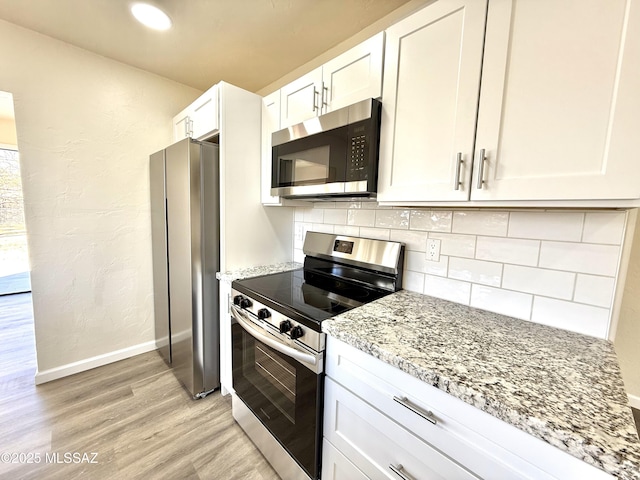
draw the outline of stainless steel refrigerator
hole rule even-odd
[[[153,276],[156,344],[161,355],[172,368],[177,378],[196,399],[220,387],[219,362],[219,289],[215,276],[219,266],[219,154],[217,145],[184,139],[150,156],[150,191],[152,228]]]

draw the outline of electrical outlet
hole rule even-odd
[[[428,239],[426,247],[426,260],[431,261],[438,262],[440,259],[440,252],[441,240],[437,239]]]

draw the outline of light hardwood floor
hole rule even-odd
[[[0,464],[0,479],[202,479],[244,479],[273,480],[279,478],[231,417],[230,399],[216,392],[201,400],[192,400],[155,351],[38,386],[34,386],[35,360],[30,293],[0,297],[0,453],[6,453]],[[21,458],[15,456],[9,460],[35,460],[39,454],[40,463],[6,463],[6,454],[26,454]],[[65,463],[65,454],[75,454],[69,458],[88,461],[96,452],[95,463]]]

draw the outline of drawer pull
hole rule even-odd
[[[394,396],[393,400],[408,409],[435,425],[438,422],[431,411],[426,411],[418,406],[414,405],[405,397],[400,397]]]
[[[392,464],[389,464],[389,469],[393,472],[399,477],[403,480],[416,480],[414,476],[409,475],[404,469],[404,467],[400,464],[399,463],[396,467]]]

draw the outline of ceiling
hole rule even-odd
[[[104,56],[202,90],[223,80],[254,92],[259,90],[352,36],[410,0],[150,0],[163,9],[173,19],[173,28],[165,32],[154,31],[139,24],[128,11],[132,0],[0,0],[0,18]]]

